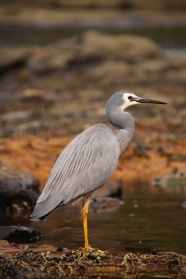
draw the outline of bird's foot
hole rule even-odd
[[[100,253],[104,253],[105,251],[95,248],[93,248],[89,245],[87,246],[86,246],[82,249],[85,251],[94,251],[92,250],[99,252]]]
[[[85,251],[89,250],[93,250],[95,248],[93,248],[89,245],[85,245],[83,249]]]
[[[90,245],[86,245],[82,250],[80,250],[78,254],[79,254],[77,259],[78,261],[83,259],[86,255],[86,253],[93,250],[93,249]]]

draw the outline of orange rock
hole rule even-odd
[[[42,190],[49,174],[57,158],[63,149],[72,139],[72,137],[65,137],[45,135],[42,137],[32,135],[28,135],[23,138],[11,139],[1,141],[0,146],[0,154],[1,162],[7,165],[13,166],[28,171],[33,172],[39,180],[41,185],[40,188]],[[131,144],[124,154],[119,160],[118,166],[112,178],[116,180],[120,180],[126,188],[134,184],[151,180],[158,176],[167,174],[172,172],[174,168],[180,169],[184,169],[186,165],[185,161],[175,157],[174,160],[170,160],[169,153],[172,157],[175,153],[186,154],[186,140],[183,139],[176,143],[170,147],[169,140],[153,141],[150,143],[151,149],[146,151],[149,156],[137,156],[134,152],[134,144]],[[157,148],[161,145],[164,149],[164,152],[159,152]]]

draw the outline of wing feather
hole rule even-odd
[[[103,124],[96,124],[87,129],[79,135],[73,140],[67,146],[60,155],[55,164],[50,174],[45,187],[37,202],[37,204],[32,215],[33,218],[39,218],[46,215],[60,204],[65,204],[93,191],[101,186],[105,183],[115,170],[120,152],[118,141],[115,133],[110,128]]]

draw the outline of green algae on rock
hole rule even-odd
[[[184,170],[179,170],[174,173],[170,174],[160,177],[155,178],[152,182],[152,184],[153,184],[157,187],[163,188],[169,190],[176,192],[178,192],[182,193],[186,191],[186,171]]]

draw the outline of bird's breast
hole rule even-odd
[[[132,140],[133,132],[129,133],[129,131],[123,129],[119,129],[114,131],[116,135],[120,151],[119,158],[122,155],[128,146],[131,140]]]

